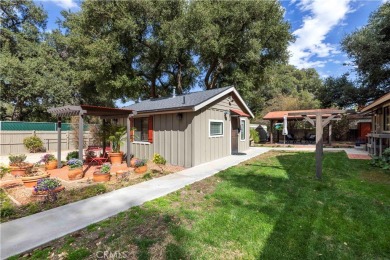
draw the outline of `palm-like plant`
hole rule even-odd
[[[115,153],[119,153],[120,151],[120,145],[123,144],[126,136],[126,128],[121,126],[112,126],[111,133],[111,134],[108,138],[109,142],[110,140],[112,144],[112,151]]]

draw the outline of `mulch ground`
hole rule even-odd
[[[33,188],[28,188],[23,185],[21,179],[10,174],[6,174],[0,181],[0,185],[16,206],[25,205],[32,202],[40,201],[43,198],[37,197],[32,195]],[[83,169],[84,173],[84,177],[82,179],[70,181],[68,177],[68,165],[59,169],[47,170],[51,178],[57,178],[61,180],[61,184],[65,187],[65,190],[75,190],[96,184],[93,180],[93,173],[101,167],[97,165],[90,166],[84,165]],[[111,172],[111,180],[105,184],[115,188],[115,184],[120,181],[116,177],[116,172],[121,170],[129,173],[126,179],[132,183],[138,183],[142,181],[144,174],[138,174],[134,173],[134,168],[129,167],[124,163],[120,165],[112,165]],[[171,165],[166,165],[162,167],[166,173],[172,173],[180,171],[184,169],[184,167]],[[148,161],[148,172],[158,172],[162,169],[153,163]]]

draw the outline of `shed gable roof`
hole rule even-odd
[[[135,110],[140,113],[144,113],[161,111],[182,110],[191,110],[196,111],[207,105],[232,92],[235,94],[246,109],[249,114],[253,117],[252,113],[240,96],[236,89],[233,87],[224,87],[210,90],[195,92],[190,93],[182,95],[178,95],[174,97],[168,97],[145,100],[141,102],[133,104],[124,108],[127,109]]]

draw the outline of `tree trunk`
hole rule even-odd
[[[210,66],[210,67],[207,72],[204,80],[205,84],[207,90],[212,89],[214,87],[210,82],[210,77],[213,72],[215,69],[218,63],[218,59],[215,59],[211,65]]]
[[[183,66],[178,60],[177,62],[178,66],[177,81],[177,88],[178,94],[182,94],[183,90],[182,85],[182,66]]]

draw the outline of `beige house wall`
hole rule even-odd
[[[161,154],[170,164],[191,167],[203,163],[227,156],[231,154],[231,117],[224,114],[231,109],[237,109],[245,111],[245,108],[239,106],[234,98],[226,96],[195,112],[190,112],[180,113],[183,115],[182,120],[178,118],[177,113],[153,115],[153,143],[145,142],[131,142],[131,152],[135,157],[143,159],[152,159],[154,153]],[[209,124],[210,120],[219,120],[224,122],[224,131],[223,136],[213,137],[209,137]],[[246,122],[246,137],[245,141],[241,141],[239,135],[238,140],[238,146],[239,152],[246,151],[249,147],[249,118],[243,117]],[[126,152],[126,144],[120,149]],[[122,119],[121,124],[125,126],[125,121]],[[141,115],[134,118],[143,117]]]

